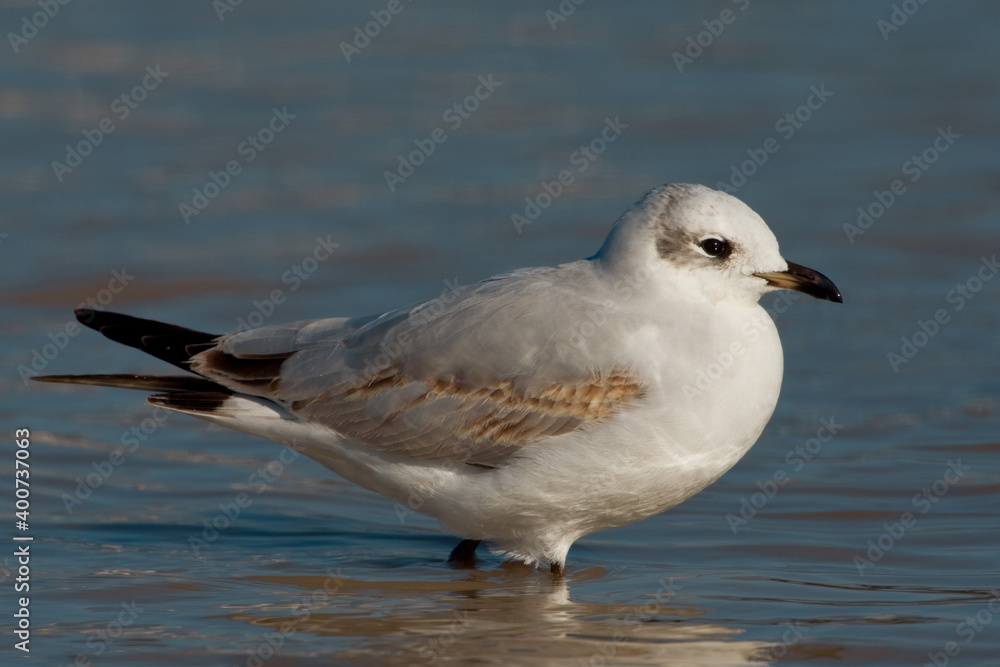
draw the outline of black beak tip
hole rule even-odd
[[[787,262],[787,271],[755,274],[768,281],[768,284],[776,287],[798,291],[818,299],[827,300],[837,303],[844,303],[840,291],[832,281],[820,272],[791,262]]]
[[[813,270],[808,270],[807,282],[804,286],[804,291],[814,297],[837,303],[843,303],[843,299],[839,290],[833,282],[823,274]]]

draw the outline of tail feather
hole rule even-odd
[[[160,392],[146,397],[150,404],[207,418],[223,418],[229,413],[278,415],[275,407],[262,408],[260,402],[250,399],[232,402],[238,392],[204,376],[192,368],[191,358],[216,346],[220,336],[160,322],[117,313],[78,308],[75,313],[80,322],[114,341],[140,350],[194,374],[187,376],[176,375],[160,376],[125,374],[100,374],[35,376],[34,381],[103,386]],[[212,357],[236,379],[240,381],[240,386],[271,382],[287,355],[271,355],[245,361],[246,369],[229,356],[219,353]]]
[[[87,375],[64,375],[36,376],[31,379],[38,381],[45,382],[90,385],[153,391],[182,392],[210,392],[228,395],[233,393],[224,387],[204,378],[192,376],[157,376],[126,374],[89,374]]]
[[[197,415],[209,415],[218,412],[232,395],[229,391],[202,391],[188,392],[184,391],[150,395],[146,399],[148,403],[169,409]]]
[[[178,326],[117,313],[82,308],[75,311],[76,318],[84,325],[97,331],[111,340],[140,350],[190,372],[190,360],[193,355],[215,346],[219,336]],[[63,375],[37,376],[31,379],[46,382],[104,386],[161,392],[168,392],[172,396],[190,396],[196,394],[215,397],[214,402],[220,403],[233,394],[232,390],[201,376],[159,376],[128,374],[89,374],[85,375]]]
[[[189,359],[194,354],[212,346],[220,336],[173,325],[117,313],[82,308],[74,311],[79,322],[112,340],[138,349],[185,370],[189,370]]]

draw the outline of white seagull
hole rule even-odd
[[[80,322],[123,344],[132,346],[195,374],[180,376],[93,375],[36,377],[40,380],[151,390],[150,403],[287,445],[354,483],[435,518],[462,541],[451,554],[451,562],[471,567],[479,541],[528,564],[547,563],[561,576],[571,544],[588,533],[628,524],[668,510],[708,486],[736,463],[756,441],[776,406],[783,373],[782,349],[774,323],[757,301],[770,290],[793,289],[821,299],[843,302],[835,285],[822,274],[782,259],[773,233],[753,210],[730,195],[698,185],[670,184],[653,189],[621,216],[595,256],[559,266],[523,269],[498,275],[431,300],[376,316],[320,319],[265,327],[221,336],[120,314],[84,309],[75,312]]]

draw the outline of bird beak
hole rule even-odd
[[[839,303],[843,302],[840,292],[833,282],[822,274],[812,269],[787,261],[788,267],[787,271],[754,273],[754,275],[767,281],[768,285],[780,288],[798,291],[817,298]]]

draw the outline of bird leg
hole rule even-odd
[[[453,550],[449,556],[447,562],[453,567],[459,569],[471,569],[475,567],[475,552],[481,541],[477,540],[463,539]]]

